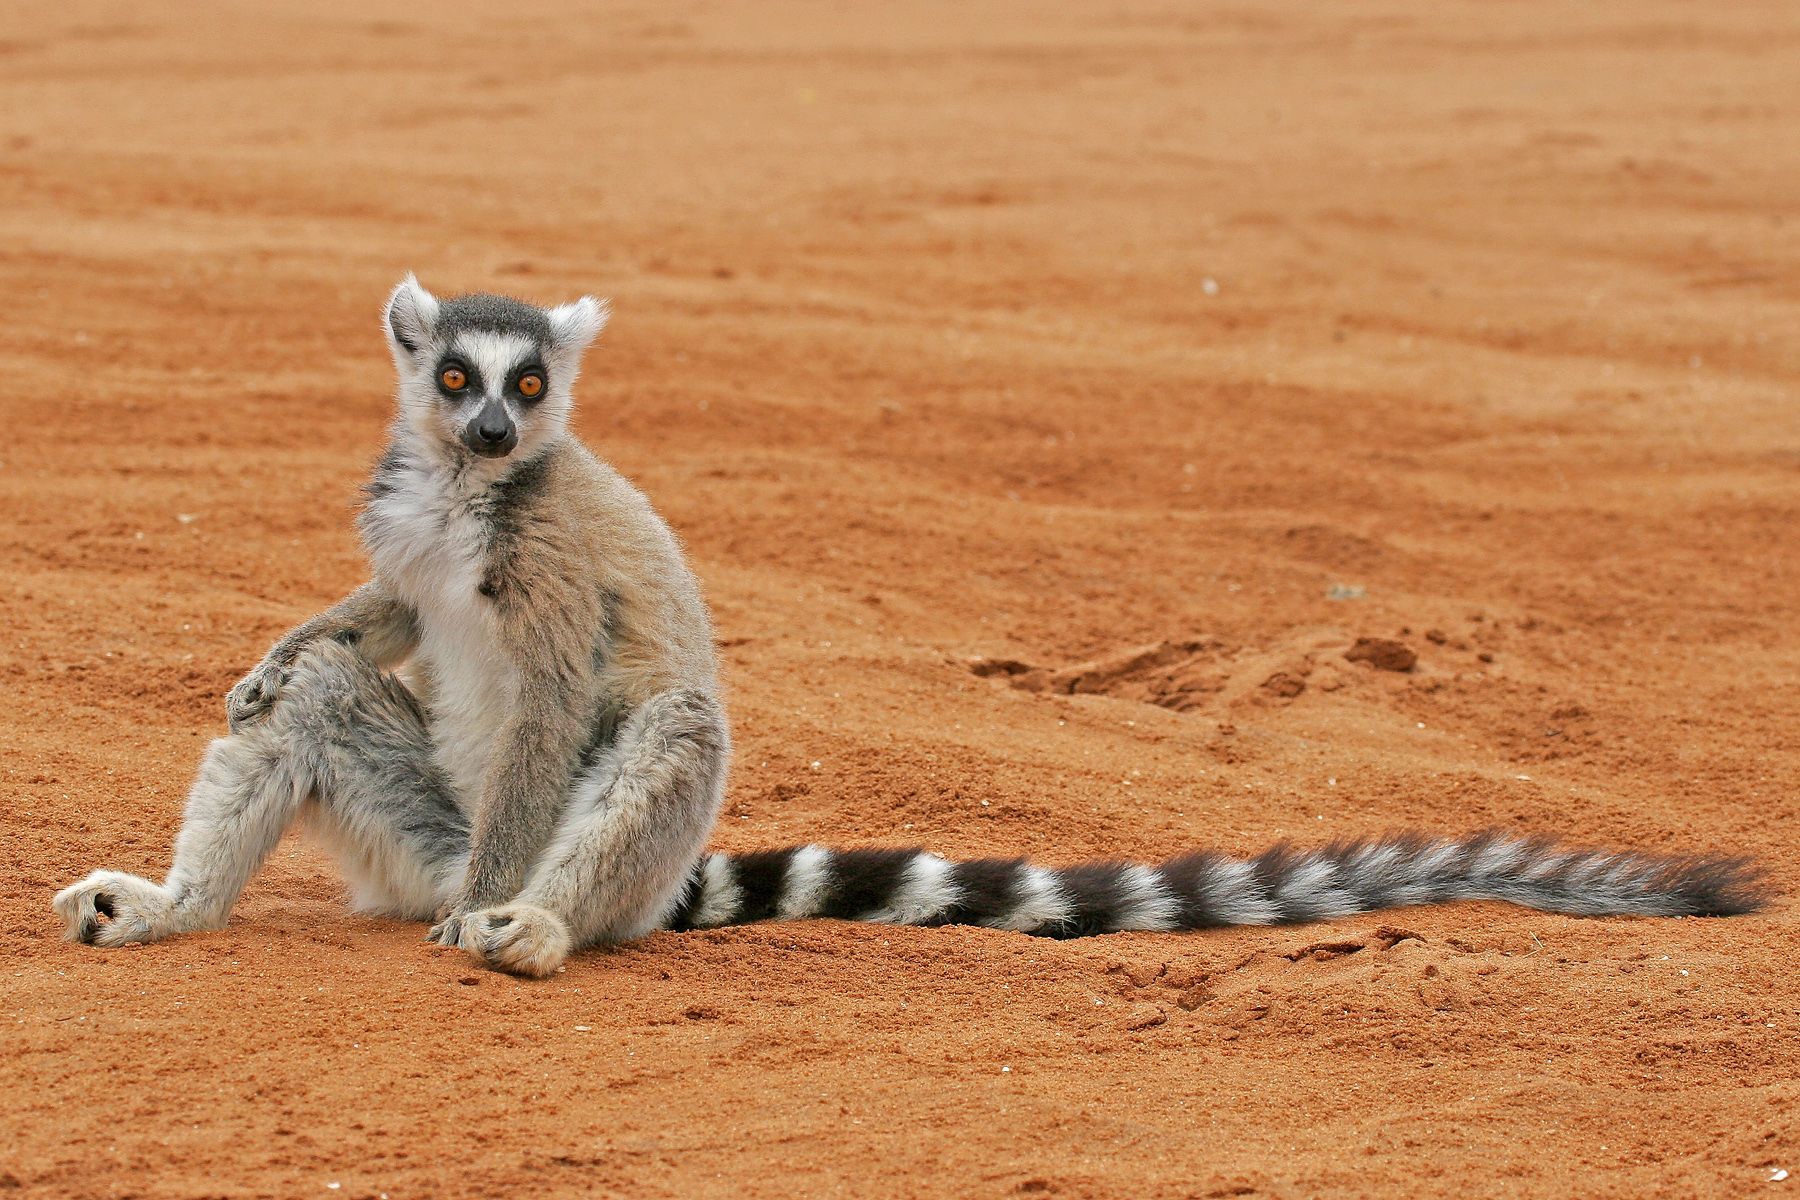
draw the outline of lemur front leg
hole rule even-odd
[[[462,923],[460,945],[492,967],[532,977],[552,974],[576,946],[632,940],[659,927],[670,912],[716,820],[722,800],[729,752],[729,737],[723,711],[712,695],[692,689],[661,693],[632,712],[611,749],[577,779],[555,835],[534,865],[522,891],[512,902],[470,913]]]
[[[107,946],[153,941],[182,932],[222,927],[243,888],[288,826],[307,810],[352,880],[360,907],[418,919],[428,918],[456,888],[468,857],[468,824],[434,759],[430,734],[415,700],[398,680],[375,667],[357,648],[326,639],[296,658],[288,686],[268,719],[211,743],[192,788],[168,875],[162,884],[116,871],[97,871],[58,894],[53,903],[71,939]]]
[[[333,638],[360,646],[367,657],[380,666],[387,666],[409,655],[418,642],[416,619],[411,610],[393,598],[378,582],[370,581],[332,607],[302,623],[279,640],[253,669],[226,694],[226,710],[229,729],[234,733],[267,716],[286,682],[293,664],[302,652],[322,638]]]
[[[413,615],[370,585],[286,637],[265,662],[279,662],[285,691],[272,691],[257,703],[234,706],[232,733],[211,743],[190,792],[171,871],[161,885],[132,874],[102,870],[61,891],[52,902],[72,939],[108,946],[153,941],[183,931],[221,927],[243,887],[309,797],[320,800],[325,830],[355,831],[338,845],[359,841],[345,865],[373,905],[428,915],[438,900],[429,894],[458,872],[467,846],[466,826],[432,760],[430,739],[417,705],[399,682],[383,674],[365,651],[374,649],[396,658],[410,651]]]
[[[460,945],[467,914],[507,901],[517,894],[533,861],[549,839],[563,810],[586,732],[578,689],[564,676],[544,671],[528,672],[519,689],[520,703],[509,713],[497,739],[477,796],[466,879],[440,921],[428,932],[426,940],[449,946]]]

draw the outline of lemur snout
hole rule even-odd
[[[463,432],[463,440],[468,447],[477,454],[488,457],[500,457],[510,452],[517,445],[517,431],[513,423],[498,406],[490,405],[468,423]]]

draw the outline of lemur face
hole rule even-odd
[[[391,294],[383,323],[399,376],[399,405],[409,425],[453,459],[473,457],[485,460],[525,459],[566,430],[581,354],[606,323],[606,305],[589,297],[547,310],[505,297],[481,294],[439,300],[409,276]]]

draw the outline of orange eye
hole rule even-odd
[[[544,388],[544,380],[542,376],[531,372],[520,377],[516,385],[519,392],[525,398],[535,398],[541,394]]]
[[[440,375],[440,382],[447,389],[451,391],[461,391],[467,386],[468,381],[466,373],[462,369],[452,366],[442,368]]]

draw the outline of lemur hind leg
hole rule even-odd
[[[98,871],[59,893],[53,902],[72,939],[104,946],[153,941],[181,932],[223,927],[241,891],[288,826],[303,813],[337,854],[363,907],[424,919],[453,892],[468,859],[468,823],[433,760],[427,726],[415,700],[399,681],[381,672],[356,649],[326,639],[298,657],[265,719],[211,743],[191,790],[168,878],[161,884],[120,872]]]
[[[730,742],[723,712],[714,698],[696,691],[672,691],[658,695],[634,711],[607,752],[577,779],[556,834],[536,861],[521,893],[511,903],[469,914],[458,944],[493,968],[530,976],[551,975],[576,946],[632,940],[659,927],[675,903],[715,822],[722,800]]]

